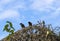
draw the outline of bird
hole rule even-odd
[[[45,21],[42,21],[43,24],[45,24]]]
[[[21,27],[24,28],[25,28],[25,25],[22,23],[20,23]]]
[[[29,26],[32,26],[32,23],[30,21],[28,22]]]
[[[45,27],[45,21],[42,21],[42,26]]]
[[[30,31],[29,29],[30,34],[32,34],[33,33],[32,24],[29,20],[28,24],[29,24]]]

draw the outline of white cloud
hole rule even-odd
[[[27,9],[25,3],[23,2],[18,2],[20,3],[15,3],[13,7],[11,8],[16,9],[24,9],[22,10]]]
[[[0,11],[2,11],[6,9],[7,8],[10,9],[14,9],[15,10],[20,8],[21,9],[27,9],[24,1],[14,0],[1,0],[0,3]],[[6,7],[6,8],[5,8],[5,7]]]
[[[10,3],[15,0],[0,0],[0,6],[1,8],[5,5]]]
[[[10,3],[14,1],[15,0],[0,0],[0,11],[3,11],[4,9],[4,7],[5,5]]]
[[[0,3],[3,4],[9,3],[15,0],[0,0]]]
[[[15,18],[15,17],[21,17],[19,15],[21,15],[18,13],[18,9],[22,9],[25,10],[25,9],[28,9],[26,8],[24,1],[19,1],[20,0],[16,1],[16,0],[0,0],[0,7],[1,9],[0,9],[0,20],[3,20],[7,18]],[[4,5],[8,4],[9,5],[4,7]],[[8,9],[7,11],[5,7],[7,7]],[[12,5],[11,3],[13,3]],[[3,8],[4,7],[4,8]],[[5,9],[4,8],[5,8]]]
[[[58,8],[55,10],[56,11],[52,13],[51,16],[52,18],[56,18],[56,17],[60,16],[60,8]]]
[[[19,13],[17,11],[13,10],[7,10],[3,12],[0,14],[0,20],[3,20],[7,18],[14,18],[19,17]]]
[[[36,10],[43,10],[47,8],[50,8],[52,3],[53,3],[54,0],[34,0],[31,6],[29,7]]]
[[[60,6],[59,2],[58,1],[60,0],[32,0],[34,1],[31,0],[32,4],[30,5],[30,9],[37,10],[38,11],[47,12],[49,14],[47,16],[43,16],[42,14],[41,19],[43,18],[44,19],[49,19],[53,18],[51,19],[56,18],[59,16],[60,16]],[[59,7],[56,7],[58,6],[59,4]],[[56,4],[57,6],[55,6]],[[55,3],[55,4],[54,5],[54,3]],[[35,14],[35,13],[34,12],[34,14]],[[40,13],[39,12],[39,14],[40,14]],[[44,14],[44,13],[43,12],[43,14]]]
[[[42,16],[41,19],[57,19],[60,15],[60,8],[58,8],[53,12],[51,13],[47,16]]]

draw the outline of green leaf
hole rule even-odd
[[[14,34],[14,30],[9,31],[12,33],[10,34]]]
[[[7,23],[4,27],[3,31],[6,31],[4,30],[8,31],[8,29],[9,25]]]
[[[15,30],[11,22],[9,21],[6,22],[9,23],[11,29],[12,28],[14,30]]]
[[[10,27],[13,27],[12,23],[9,21],[6,22],[9,23]]]

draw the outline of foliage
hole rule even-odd
[[[9,39],[10,35],[14,34],[14,30],[15,30],[11,22],[9,21],[5,22],[7,23],[4,27],[3,31],[5,31],[9,33],[9,36],[6,38]]]
[[[6,23],[9,23],[5,25],[3,31],[9,32],[9,36],[7,37],[9,39],[9,41],[60,41],[60,32],[59,32],[59,35],[56,35],[56,33],[54,32],[56,30],[56,28],[54,29],[52,28],[52,25],[50,24],[47,25],[45,24],[45,21],[40,22],[38,21],[38,24],[35,24],[35,25],[30,25],[27,27],[24,26],[24,28],[21,29],[21,30],[18,30],[17,32],[14,32],[15,29],[14,28],[11,22],[8,21]],[[22,25],[21,27],[23,27]],[[9,39],[9,37],[11,38]],[[6,39],[5,41],[7,41]],[[29,24],[29,23],[28,23]],[[31,24],[32,24],[32,23]],[[24,24],[23,24],[24,25]],[[58,27],[57,27],[58,28]],[[13,34],[13,35],[12,35]]]

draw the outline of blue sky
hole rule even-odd
[[[60,0],[0,0],[0,39],[1,39],[7,36],[8,34],[5,32],[3,32],[4,25],[5,25],[7,20],[12,22],[14,26],[14,27],[16,30],[16,31],[20,29],[21,29],[19,23],[21,23],[21,22],[25,24],[27,27],[28,25],[28,23],[26,22],[30,21],[34,24],[37,23],[38,20],[45,20],[46,22],[46,24],[52,24],[54,26],[59,26],[60,22]]]

